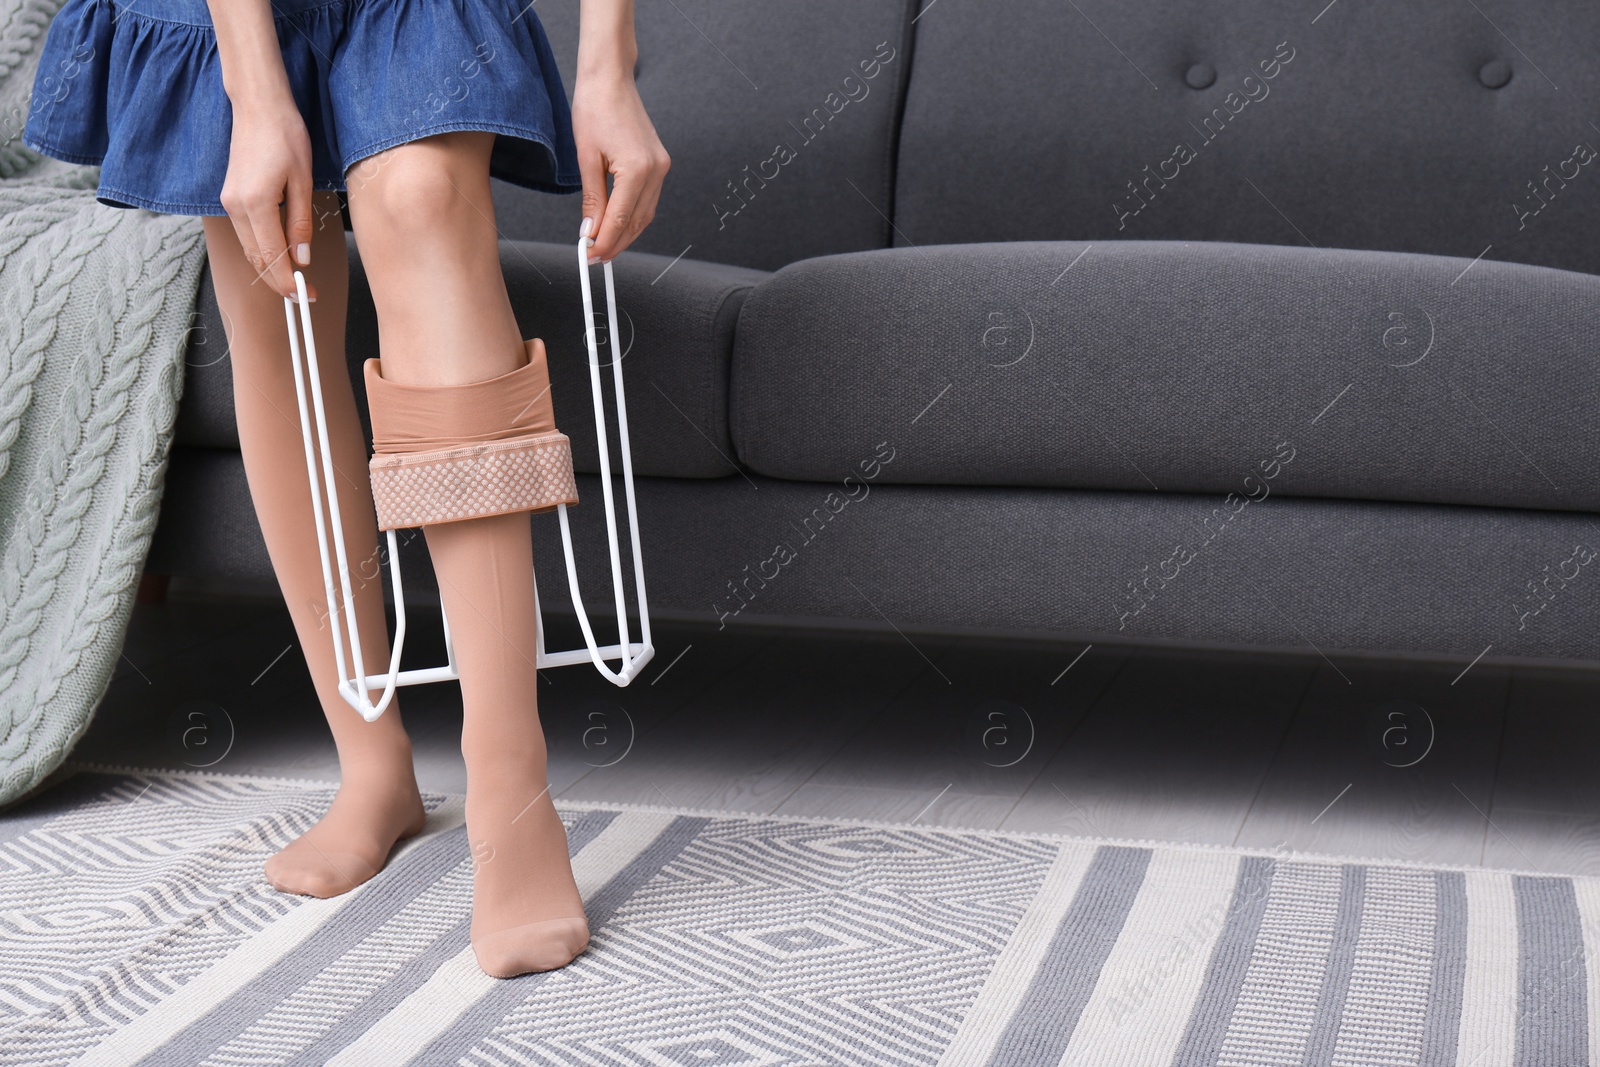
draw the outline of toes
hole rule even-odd
[[[269,882],[281,892],[325,898],[342,894],[370,879],[378,871],[365,858],[353,854],[325,853],[308,858],[288,855],[288,849],[271,858],[264,866],[264,872]]]
[[[527,973],[549,971],[567,965],[586,949],[590,939],[586,919],[565,917],[521,925],[472,939],[472,947],[480,969],[491,977],[508,978]]]

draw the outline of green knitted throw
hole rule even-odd
[[[138,582],[156,523],[183,380],[184,358],[205,252],[200,219],[103,206],[94,199],[100,170],[44,158],[20,143],[44,31],[63,0],[0,0],[0,333],[3,337],[0,390],[0,805],[22,796],[58,767],[83,735],[108,687],[124,642]]]

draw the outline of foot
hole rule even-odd
[[[548,919],[520,925],[493,933],[476,935],[471,941],[480,969],[490,976],[504,978],[558,969],[569,963],[584,951],[589,941],[588,924],[583,916]]]
[[[278,891],[323,898],[342,894],[372,878],[384,865],[396,842],[421,832],[427,815],[413,773],[390,772],[345,776],[325,816],[300,837],[265,862],[264,874]]]
[[[474,862],[474,893],[470,940],[480,968],[490,976],[505,978],[564,967],[586,949],[590,937],[581,894],[573,877],[565,829],[546,788],[542,760],[522,761],[497,757],[497,767],[470,766],[466,818]]]

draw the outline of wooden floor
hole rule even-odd
[[[656,622],[656,657],[632,686],[617,688],[583,665],[542,671],[538,704],[550,745],[552,790],[558,799],[637,802],[752,812],[874,818],[922,824],[1046,831],[1085,836],[1232,845],[1558,873],[1600,874],[1600,777],[1591,770],[1600,742],[1600,671],[1408,662],[1304,655],[1213,652],[717,626]],[[120,669],[73,759],[126,765],[338,779],[337,759],[282,601],[174,593],[164,604],[137,606]],[[423,789],[464,793],[459,687],[447,683],[403,689],[396,697],[413,740]],[[437,611],[409,608],[405,668],[444,662]],[[549,648],[579,647],[582,637],[570,617],[549,617]]]

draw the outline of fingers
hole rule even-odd
[[[595,236],[594,248],[590,248],[589,253],[597,262],[608,262],[635,239],[634,219],[638,219],[638,179],[633,174],[615,170],[616,178],[611,189],[611,200],[606,205],[604,218],[600,219],[600,228]]]
[[[648,173],[620,167],[614,171],[614,185],[595,236],[595,243],[590,250],[590,256],[600,262],[607,262],[626,247],[642,228],[639,207]]]
[[[256,203],[249,208],[250,223],[262,260],[257,268],[259,276],[281,295],[293,297],[296,293],[292,277],[293,267],[287,256],[287,246],[278,203]]]
[[[256,245],[254,235],[247,214],[228,206],[224,195],[224,205],[228,212],[227,217],[232,225],[245,258],[259,278],[261,271],[261,263],[260,252]]]
[[[292,275],[295,264],[290,259],[282,208],[275,194],[236,195],[225,191],[222,198],[246,258],[258,278],[281,296],[295,299],[297,294]],[[289,182],[291,198],[289,231],[294,232],[296,211],[303,217],[304,224],[301,230],[310,241],[310,181],[307,175],[303,182]],[[307,300],[314,300],[317,293],[307,278]]]
[[[589,237],[596,237],[599,229],[598,224],[606,207],[608,198],[607,191],[605,160],[599,152],[580,152],[579,162],[582,185],[582,215],[593,220],[595,224],[591,225]],[[594,255],[593,245],[589,254]]]
[[[645,229],[653,220],[660,197],[664,175],[664,170],[654,176],[654,180],[649,183],[641,195],[636,215],[638,225],[634,235],[635,237]]]
[[[618,165],[614,171],[614,185],[589,254],[598,262],[608,262],[629,246],[653,219],[665,174],[671,162],[664,154],[638,165]]]
[[[614,171],[613,188],[603,214],[594,234],[595,242],[590,251],[590,256],[598,262],[607,262],[629,242],[633,234],[630,229],[636,214],[636,207],[640,193],[637,178],[619,169]]]
[[[302,267],[309,265],[311,243],[314,232],[313,203],[310,174],[289,183],[286,207],[287,220],[286,233],[293,263]],[[308,294],[314,293],[308,283]]]

